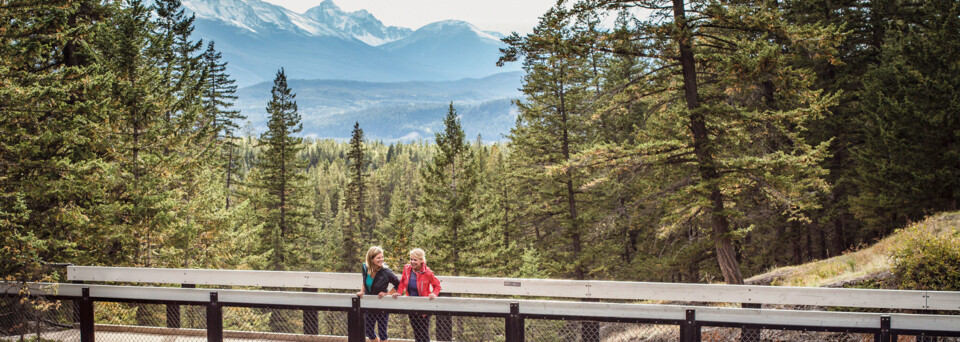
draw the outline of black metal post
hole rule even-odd
[[[210,292],[210,301],[207,305],[207,337],[209,342],[223,342],[223,323],[222,308],[218,300],[218,292]]]
[[[181,328],[181,310],[179,305],[175,304],[167,304],[166,307],[166,320],[168,328]]]
[[[363,319],[362,313],[360,309],[360,298],[354,297],[352,300],[352,306],[347,315],[348,333],[348,342],[364,342]]]
[[[740,341],[748,342],[749,341],[761,341],[761,333],[760,329],[754,328],[741,328]],[[762,304],[752,303],[742,303],[740,307],[745,308],[758,309],[762,308]]]
[[[306,309],[302,311],[303,327],[303,333],[306,335],[319,335],[319,329],[318,314],[317,310],[312,310]],[[314,288],[303,288],[303,292],[310,292],[314,293],[318,292],[318,289]]]
[[[81,342],[94,342],[95,338],[94,323],[94,311],[92,298],[90,296],[90,288],[82,288],[82,296],[79,302],[78,317],[79,317]]]
[[[890,320],[890,316],[884,314],[881,318],[880,333],[879,331],[878,337],[880,342],[892,342],[890,331],[891,324]]]
[[[686,312],[686,319],[681,323],[680,328],[680,340],[683,342],[700,342],[701,340],[700,328],[696,321],[696,317],[695,310],[689,308]]]
[[[519,342],[525,342],[525,320],[521,315],[518,319]]]
[[[72,312],[73,310],[73,322],[77,324],[81,323],[80,322],[80,307],[81,299],[77,299],[72,301],[73,305]],[[82,284],[85,282],[81,281],[73,280],[75,281],[70,281],[70,283],[77,284]]]
[[[522,341],[522,324],[520,320],[519,313],[519,303],[515,302],[510,303],[510,313],[506,320],[506,342],[518,342]]]
[[[180,305],[174,304],[167,304],[166,307],[166,319],[168,328],[182,328],[181,309]],[[182,284],[181,287],[184,288],[195,288],[195,284]]]
[[[599,331],[599,323],[594,321],[585,321],[580,323],[581,325],[581,342],[599,342],[600,338]],[[580,301],[587,302],[599,302],[599,299],[595,298],[585,298]]]
[[[452,317],[448,315],[436,315],[436,325],[435,329],[436,335],[437,340],[442,341],[453,341],[452,324]],[[445,297],[450,297],[451,295],[446,293],[442,293],[438,296]]]

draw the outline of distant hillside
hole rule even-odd
[[[349,138],[354,122],[359,122],[367,138],[387,141],[402,140],[432,139],[436,131],[442,128],[442,118],[446,113],[448,104],[452,101],[460,116],[467,137],[472,140],[479,134],[486,141],[500,140],[515,123],[516,109],[509,101],[521,97],[519,90],[523,74],[519,72],[509,72],[478,79],[464,79],[456,81],[428,82],[369,82],[330,80],[292,80],[288,82],[296,97],[303,124],[302,136],[325,138]],[[270,98],[271,82],[265,82],[238,90],[236,107],[253,123],[254,130],[258,132],[265,130],[267,118],[265,107]]]
[[[763,274],[754,276],[746,280],[746,284],[788,286],[815,287],[838,287],[870,280],[876,280],[881,283],[891,276],[892,261],[891,255],[901,242],[904,231],[900,230],[870,246],[838,256],[824,260],[816,261],[800,265],[777,268]],[[904,229],[922,229],[937,235],[950,233],[960,229],[960,211],[935,215],[923,221],[912,224]]]

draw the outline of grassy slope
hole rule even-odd
[[[863,279],[882,278],[890,273],[893,264],[891,256],[900,244],[904,230],[899,231],[879,241],[873,245],[832,258],[812,262],[800,265],[777,268],[765,273],[746,279],[746,284],[765,284],[783,286],[800,286],[809,287],[836,286],[847,283],[853,283]],[[910,225],[905,229],[922,229],[939,235],[957,231],[960,227],[960,211],[935,215],[919,222]]]

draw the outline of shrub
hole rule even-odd
[[[960,233],[955,228],[939,235],[930,232],[924,225],[920,224],[909,227],[902,233],[903,239],[899,247],[893,253],[893,270],[899,281],[901,289],[956,291],[960,290]]]

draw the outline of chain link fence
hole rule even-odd
[[[826,341],[841,342],[850,342],[873,341],[876,335],[870,333],[825,332],[821,331],[766,329],[733,328],[725,327],[701,327],[701,341],[706,342],[725,342],[729,341],[746,342],[803,342],[807,341],[812,342]]]
[[[644,342],[679,341],[679,325],[673,325],[630,323],[602,322],[594,321],[569,320],[525,319],[524,326],[525,341],[559,341],[582,342],[602,341],[607,342]]]
[[[902,342],[960,342],[960,337],[948,337],[926,336],[904,335],[899,335],[897,341]]]
[[[66,341],[79,340],[80,335],[76,322],[80,322],[75,310],[73,301],[65,300],[55,300],[42,297],[35,297],[25,298],[13,296],[0,296],[0,341]]]
[[[430,341],[501,342],[506,341],[505,328],[505,317],[491,317],[414,313],[397,313],[365,312],[364,326],[365,330],[365,335],[372,334],[376,337],[381,337],[376,327],[377,322],[387,321],[387,336],[390,341]],[[385,314],[386,320],[382,319]]]

